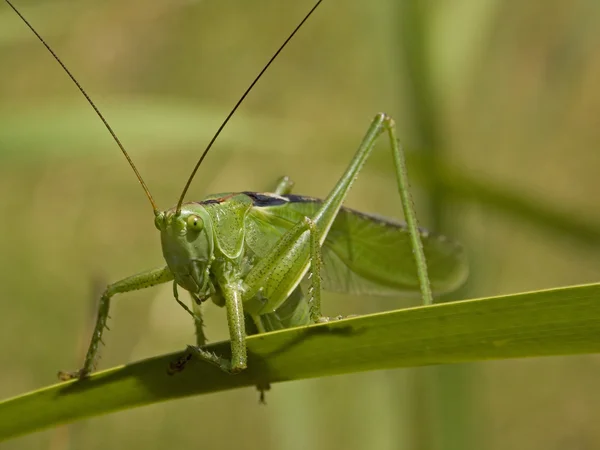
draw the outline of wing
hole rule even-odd
[[[366,214],[342,207],[322,247],[323,271],[323,288],[330,291],[358,294],[391,295],[418,294],[419,286],[409,233],[405,225],[387,218]],[[293,195],[277,197],[271,203],[264,201],[250,210],[247,220],[247,244],[258,255],[265,255],[280,237],[304,216],[312,217],[322,204],[321,200]],[[460,245],[444,237],[420,229],[433,293],[440,294],[455,289],[463,283],[468,273],[465,255]]]

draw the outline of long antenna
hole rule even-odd
[[[41,36],[9,0],[5,0],[8,4],[47,49],[54,58],[61,66],[83,95],[99,117],[121,150],[134,172],[153,208],[155,215],[158,214],[158,209],[150,192],[129,155],[111,127],[107,121],[83,88],[66,66],[52,49]]]
[[[199,159],[185,185],[176,207],[176,215],[180,212],[183,201],[186,194],[197,171],[214,143],[227,123],[256,84],[269,67],[298,31],[322,2],[322,0],[318,0],[309,12],[305,16],[271,58],[255,78],[237,102],[220,126],[209,143]]]

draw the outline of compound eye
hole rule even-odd
[[[190,230],[198,231],[202,230],[203,226],[203,222],[201,217],[194,215],[190,215],[187,220],[187,224]]]
[[[156,228],[160,231],[164,223],[164,218],[165,216],[163,212],[159,212],[155,217],[154,223]]]

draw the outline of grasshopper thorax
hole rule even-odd
[[[155,226],[161,233],[161,240],[163,255],[177,283],[185,289],[201,298],[208,296],[210,292],[210,283],[209,279],[210,267],[214,257],[214,241],[211,217],[203,206],[197,203],[189,203],[182,206],[180,212],[174,208],[157,214],[155,220]]]

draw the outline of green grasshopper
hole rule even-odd
[[[109,285],[104,292],[99,303],[96,323],[83,366],[76,372],[60,372],[61,379],[85,378],[95,367],[99,345],[106,326],[111,299],[114,295],[172,282],[174,298],[195,320],[197,341],[185,358],[171,365],[173,371],[180,370],[191,355],[216,365],[226,372],[235,373],[247,368],[246,335],[317,323],[329,320],[321,315],[321,289],[356,294],[400,295],[420,292],[424,304],[432,304],[432,294],[451,291],[463,283],[468,271],[465,256],[459,245],[441,236],[436,236],[418,228],[410,196],[403,153],[396,135],[394,120],[382,113],[376,115],[348,167],[324,200],[291,194],[293,184],[287,176],[281,179],[272,193],[241,192],[212,195],[199,202],[184,202],[184,198],[197,171],[218,135],[261,76],[322,1],[318,1],[272,57],[242,96],[220,127],[195,166],[175,207],[160,212],[134,164],[110,126],[93,102],[55,53],[11,3],[5,0],[46,47],[81,91],[113,137],[131,166],[153,208],[155,227],[159,230],[166,266],[128,277]],[[391,146],[399,192],[407,224],[345,208],[342,204],[379,136],[387,132]],[[209,298],[216,304],[226,308],[231,346],[231,357],[219,356],[204,349],[205,339],[199,305]],[[178,288],[186,290],[194,301],[191,309],[179,299]]]

